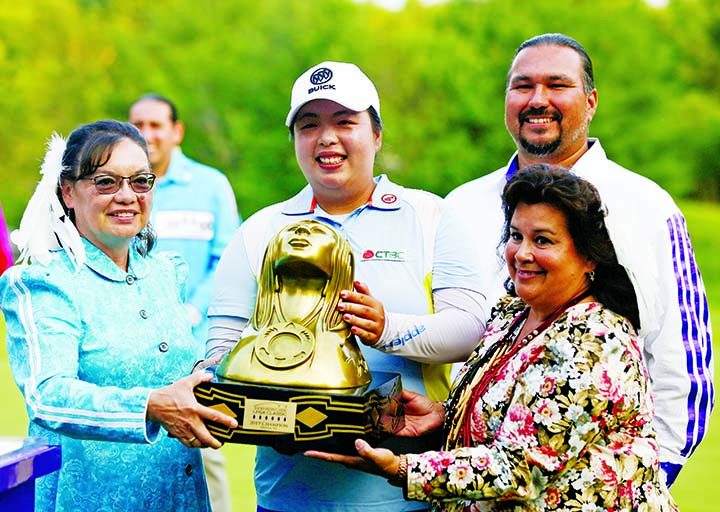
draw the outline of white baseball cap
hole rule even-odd
[[[308,102],[317,99],[325,99],[333,101],[347,108],[357,112],[367,110],[371,105],[380,116],[380,103],[377,91],[371,80],[354,64],[341,62],[325,61],[305,71],[295,82],[292,89],[290,110],[286,119],[286,126],[290,127],[299,109]]]

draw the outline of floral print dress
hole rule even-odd
[[[467,399],[469,386],[475,386],[489,365],[488,349],[497,343],[503,343],[514,320],[526,308],[522,300],[508,296],[500,300],[482,340],[456,378],[448,403],[445,451],[408,455],[407,499],[432,501],[434,510],[459,511],[574,511],[583,512],[622,511],[661,512],[678,510],[660,477],[658,451],[652,426],[653,408],[648,379],[634,330],[628,321],[596,302],[573,305],[536,337],[520,347],[490,381],[486,392],[475,401],[471,411],[464,410],[474,402]],[[457,432],[459,418],[469,418],[470,446],[464,446]]]

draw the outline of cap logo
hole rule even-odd
[[[314,85],[319,85],[327,82],[333,78],[333,72],[328,68],[320,68],[311,74],[310,78],[310,82]]]

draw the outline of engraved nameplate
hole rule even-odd
[[[288,402],[251,399],[247,399],[245,402],[242,427],[248,430],[256,430],[269,432],[288,433],[292,433],[294,428],[297,404]]]

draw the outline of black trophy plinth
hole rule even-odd
[[[219,440],[224,442],[270,446],[282,453],[291,454],[308,450],[316,450],[355,455],[354,440],[361,437],[374,447],[404,427],[403,405],[399,399],[402,389],[401,377],[397,373],[371,372],[372,382],[358,389],[337,390],[279,387],[267,385],[249,384],[221,379],[217,376],[211,381],[202,383],[193,390],[199,402],[236,418],[239,425],[235,430],[213,422],[207,424],[209,431]]]

